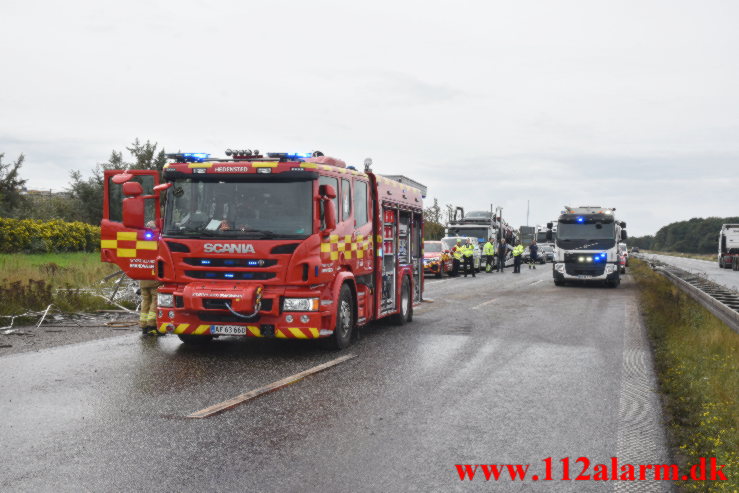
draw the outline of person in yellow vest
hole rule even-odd
[[[472,274],[473,279],[475,277],[474,260],[474,246],[469,238],[468,238],[463,246],[464,264],[464,277],[467,277],[468,273],[468,267]]]
[[[453,264],[452,272],[451,274],[453,278],[459,275],[459,269],[461,264],[463,260],[463,253],[461,239],[457,239],[456,245],[452,248]]]
[[[493,242],[493,238],[489,238],[483,247],[483,255],[485,256],[486,266],[485,271],[491,274],[494,260],[495,250]]]
[[[522,244],[518,243],[513,249],[512,253],[514,260],[514,268],[513,273],[520,273],[520,268],[522,257],[523,251],[524,253],[524,248]]]

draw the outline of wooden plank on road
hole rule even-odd
[[[355,354],[350,354],[335,359],[264,386],[239,395],[233,398],[192,413],[185,417],[189,418],[198,419],[207,418],[233,408],[247,401],[267,393],[274,391],[298,381],[306,377],[337,365],[355,357]]]

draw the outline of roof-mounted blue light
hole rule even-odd
[[[312,153],[308,152],[310,153],[288,153],[287,152],[286,157],[290,158],[301,159],[306,159],[312,157]]]
[[[168,159],[172,159],[178,162],[203,162],[209,158],[210,154],[206,153],[175,153],[171,154],[167,154],[166,156]]]
[[[189,159],[193,161],[194,162],[202,162],[206,160],[210,155],[209,153],[183,153],[182,155],[185,159]]]

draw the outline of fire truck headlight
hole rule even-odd
[[[565,264],[561,263],[557,263],[556,265],[555,263],[555,270],[559,273],[565,274]]]
[[[303,312],[312,311],[317,311],[319,306],[319,298],[285,298],[283,301],[283,311]]]
[[[162,307],[168,308],[173,307],[173,294],[159,293],[157,295],[157,306]]]
[[[615,265],[611,264],[610,264],[606,266],[606,273],[609,274],[613,273],[615,271],[616,267]]]

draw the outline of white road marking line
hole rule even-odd
[[[355,357],[357,354],[350,354],[335,359],[301,372],[256,389],[237,396],[233,398],[192,413],[187,416],[187,418],[200,419],[209,417],[233,408],[247,401],[264,394],[281,388],[298,381],[308,376],[337,365]]]
[[[530,283],[530,285],[534,285],[539,283],[544,281],[540,279],[540,280],[535,281]]]
[[[487,301],[473,307],[471,308],[474,310],[475,310],[491,303],[497,300],[499,298],[494,298],[492,299]]]

